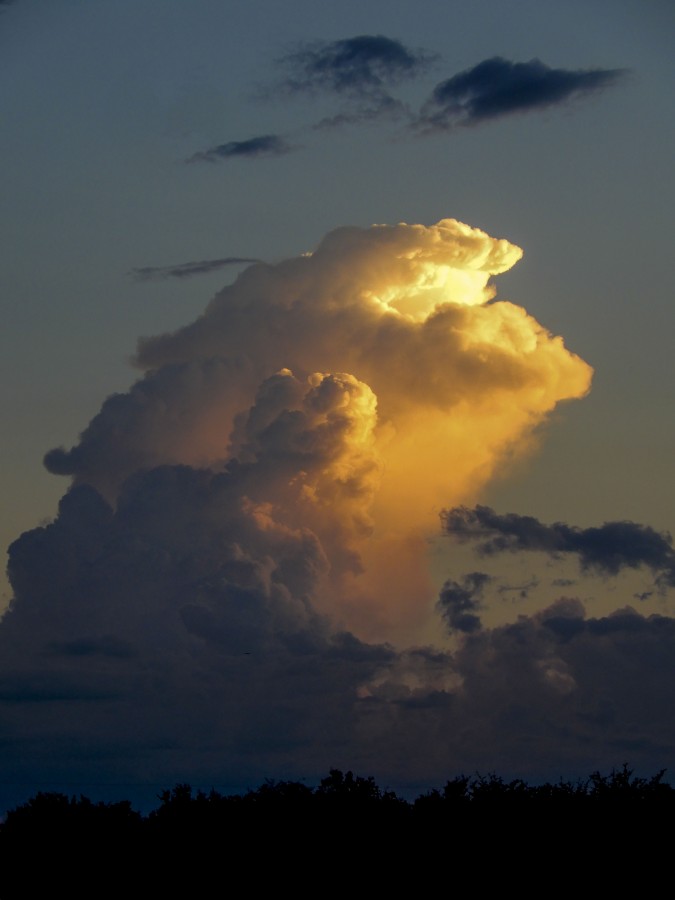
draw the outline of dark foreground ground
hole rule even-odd
[[[613,891],[651,896],[671,894],[674,847],[675,788],[664,781],[664,771],[650,778],[638,778],[627,767],[604,776],[596,772],[584,781],[530,786],[522,781],[506,782],[494,775],[474,778],[458,777],[410,802],[379,788],[373,780],[334,770],[315,789],[296,782],[269,782],[243,795],[193,792],[189,785],[178,785],[158,796],[158,807],[144,817],[127,802],[105,803],[53,793],[40,793],[9,813],[0,828],[0,900],[40,897],[49,891],[72,897],[156,897],[180,893],[195,898],[274,891],[303,897],[334,896],[339,893],[383,895],[440,891],[454,895],[498,890],[527,897],[566,892]]]

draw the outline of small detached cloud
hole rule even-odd
[[[282,86],[292,92],[323,90],[344,94],[359,95],[385,91],[385,86],[417,75],[426,68],[433,57],[422,51],[412,51],[399,42],[381,35],[362,35],[347,39],[303,45],[297,50],[279,59],[279,64],[288,70],[289,74]]]
[[[418,129],[427,133],[450,130],[456,127],[475,125],[493,119],[513,114],[543,109],[611,86],[626,74],[625,69],[595,69],[571,70],[551,68],[536,58],[520,64],[500,57],[493,57],[455,75],[437,85],[431,97],[423,107],[417,125]]]
[[[389,87],[403,80],[414,78],[424,71],[435,56],[420,50],[412,50],[396,40],[380,35],[362,35],[342,40],[305,44],[277,61],[286,74],[279,86],[282,91],[291,94],[320,92],[338,95],[347,101],[348,107],[335,115],[323,118],[315,127],[322,129],[357,123],[385,116],[396,116],[404,112],[404,104],[389,93]]]
[[[510,513],[501,516],[488,506],[478,505],[472,509],[461,506],[444,511],[441,516],[444,531],[461,540],[476,542],[479,555],[490,556],[504,552],[538,551],[546,553],[555,558],[565,554],[578,555],[581,570],[616,576],[623,569],[649,568],[654,574],[660,587],[675,586],[675,552],[672,546],[672,537],[667,533],[660,533],[647,526],[628,521],[615,521],[584,529],[558,522],[551,525],[542,524],[537,518]]]
[[[446,581],[440,593],[437,606],[450,631],[458,631],[469,634],[479,630],[482,626],[480,617],[474,613],[481,608],[480,599],[486,584],[493,579],[489,575],[479,572],[474,572],[465,575],[461,584],[451,580]]]
[[[529,581],[516,585],[506,584],[502,585],[497,588],[497,593],[503,595],[512,594],[522,599],[526,599],[532,590],[539,587],[541,581],[537,578],[533,577]]]
[[[255,258],[239,257],[226,257],[218,259],[194,261],[171,266],[149,267],[141,267],[133,268],[130,274],[138,281],[154,281],[175,278],[181,279],[213,272],[229,266],[254,263],[261,261]]]
[[[233,141],[222,144],[205,151],[199,152],[190,157],[186,162],[215,162],[226,159],[239,158],[245,158],[278,157],[292,152],[295,148],[279,135],[271,134],[254,137],[243,141]]]
[[[402,122],[405,130],[413,134],[447,133],[455,129],[518,113],[545,109],[612,86],[626,75],[629,70],[595,68],[572,70],[552,68],[535,58],[527,62],[513,62],[496,55],[437,84],[430,97],[420,106],[417,100],[414,109],[392,90],[402,82],[416,78],[438,60],[438,54],[408,47],[400,41],[380,34],[366,34],[333,41],[300,42],[276,60],[278,75],[271,84],[258,86],[258,99],[277,101],[290,96],[319,97],[339,105],[327,110],[317,121],[301,130],[325,131],[346,126],[381,122],[385,120]],[[269,133],[238,141],[230,141],[196,153],[184,161],[213,163],[236,158],[253,159],[282,156],[300,149],[279,134]]]

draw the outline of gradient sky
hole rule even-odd
[[[0,751],[7,782],[0,791],[0,808],[49,785],[147,798],[176,780],[225,789],[255,786],[266,777],[321,777],[334,765],[416,792],[477,768],[527,777],[574,777],[627,762],[650,772],[675,765],[675,566],[668,534],[675,526],[672,259],[675,12],[666,0],[355,3],[192,0],[16,0],[0,4],[0,112],[3,128],[2,543],[13,548],[2,607],[17,599],[0,625]],[[490,337],[475,351],[412,325],[386,331],[368,297],[388,295],[410,312],[395,288],[427,276],[399,260],[432,259],[443,219],[478,229],[444,238],[457,265],[485,271],[458,305],[460,275],[433,302],[452,302],[446,320],[453,335],[511,329],[508,360]],[[308,469],[285,470],[300,418]],[[492,238],[522,249],[506,266]],[[334,493],[348,467],[354,496]],[[402,441],[384,442],[387,415]],[[481,294],[488,277],[497,302]]]

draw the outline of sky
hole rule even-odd
[[[160,791],[179,782],[232,793],[284,778],[316,784],[332,767],[374,777],[380,786],[413,797],[458,775],[489,772],[534,781],[581,778],[627,764],[644,774],[675,770],[675,572],[672,253],[675,10],[664,0],[503,0],[343,3],[198,0],[6,0],[0,3],[0,115],[3,127],[2,206],[2,542],[7,551],[0,626],[0,810],[47,789],[152,806]]]

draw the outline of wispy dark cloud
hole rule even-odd
[[[625,69],[595,69],[571,70],[551,68],[536,58],[520,64],[500,57],[493,57],[455,75],[437,85],[430,98],[423,107],[416,126],[419,130],[429,132],[449,130],[456,127],[475,125],[493,119],[517,113],[543,109],[613,85],[627,73]]]
[[[487,59],[437,84],[429,98],[417,112],[391,91],[400,82],[415,78],[437,61],[438,56],[423,49],[412,49],[399,41],[380,34],[366,34],[334,41],[302,42],[275,61],[280,75],[274,83],[258,89],[258,96],[267,100],[292,95],[327,97],[340,105],[309,126],[314,130],[326,130],[384,120],[402,120],[406,129],[418,134],[444,132],[517,113],[544,109],[611,86],[625,76],[628,70],[591,68],[578,70],[551,68],[536,58],[526,62],[513,62],[501,57]],[[186,162],[215,162],[237,158],[279,157],[299,149],[279,134],[265,134],[241,141],[230,141],[193,154]]]
[[[437,606],[450,631],[458,631],[466,633],[471,633],[478,630],[482,627],[481,618],[475,613],[480,609],[483,590],[487,583],[491,580],[491,576],[480,572],[475,572],[465,575],[461,584],[452,580],[446,581],[440,593]]]
[[[204,274],[208,274],[226,267],[259,262],[257,258],[237,257],[227,257],[218,259],[194,261],[171,266],[151,267],[139,267],[132,269],[130,274],[138,281],[150,281],[165,280],[171,278],[181,279]]]
[[[416,76],[425,69],[433,57],[423,51],[413,51],[398,41],[381,35],[362,35],[351,38],[330,42],[319,42],[304,45],[280,59],[278,64],[288,72],[281,86],[292,92],[302,92],[322,90],[343,94],[360,95],[384,92],[388,85]]]
[[[508,584],[500,585],[497,589],[497,594],[515,594],[521,599],[526,599],[532,590],[540,586],[540,580],[537,578],[531,578],[530,580],[524,583],[514,585]]]
[[[216,162],[222,160],[237,158],[245,158],[278,157],[292,152],[295,148],[279,135],[268,134],[241,141],[231,141],[195,154],[185,162]]]
[[[647,526],[628,521],[607,522],[598,527],[580,528],[559,522],[547,526],[533,517],[510,513],[501,515],[489,507],[479,505],[472,509],[461,506],[444,511],[441,516],[444,531],[462,540],[476,542],[476,549],[481,555],[488,556],[504,552],[539,551],[554,557],[567,554],[577,556],[582,570],[593,570],[608,575],[616,575],[622,570],[646,567],[654,573],[659,584],[671,586],[675,585],[675,553],[672,546],[672,537],[667,533],[660,533]]]
[[[313,127],[323,129],[358,123],[387,116],[394,117],[402,114],[405,108],[402,102],[391,95],[390,87],[404,80],[414,78],[427,68],[435,57],[423,50],[412,50],[400,42],[382,35],[359,35],[351,38],[329,42],[321,41],[303,44],[277,61],[284,75],[277,89],[290,94],[306,93],[326,93],[339,96],[346,106],[337,114],[324,118]]]
[[[391,96],[384,94],[368,97],[368,102],[350,103],[348,108],[335,115],[324,117],[312,126],[314,130],[323,131],[339,128],[345,126],[362,124],[385,118],[393,119],[398,118],[405,114],[405,105]]]

